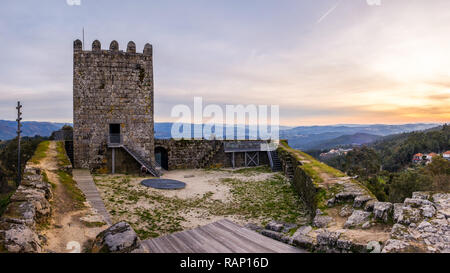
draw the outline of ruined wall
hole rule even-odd
[[[154,159],[154,143],[153,92],[154,88],[153,75],[152,45],[146,44],[143,53],[136,53],[136,46],[132,41],[128,44],[126,52],[120,51],[117,41],[112,42],[109,50],[102,50],[100,42],[95,40],[92,46],[92,51],[83,51],[81,41],[75,40],[74,46],[73,90],[74,112],[74,168],[84,168],[95,169],[104,168],[107,161],[107,139],[109,132],[109,124],[120,124],[123,143],[149,161]]]
[[[217,166],[229,168],[232,167],[232,153],[225,153],[224,143],[228,141],[220,140],[184,140],[162,139],[155,139],[155,148],[159,147],[163,148],[167,151],[168,155],[169,170],[178,169],[186,169],[205,168],[213,166]],[[235,153],[235,159],[236,167],[245,167],[245,153]],[[268,165],[269,163],[267,152],[260,152],[260,165]]]
[[[314,217],[318,206],[317,194],[320,192],[320,188],[315,184],[311,177],[306,174],[300,167],[302,163],[297,160],[292,154],[281,146],[280,146],[277,151],[281,162],[283,171],[286,177],[290,179],[291,183],[304,202],[305,206],[307,209],[311,217]]]
[[[42,245],[36,230],[36,226],[46,222],[49,218],[51,214],[51,207],[50,202],[53,196],[51,185],[44,180],[40,169],[32,166],[32,164],[27,164],[25,168],[23,179],[19,187],[11,198],[11,202],[8,206],[5,212],[0,219],[0,253],[8,252],[9,253],[38,253],[42,252]]]

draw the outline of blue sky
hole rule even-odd
[[[15,104],[18,98],[24,103],[24,118],[28,120],[72,122],[72,41],[80,37],[82,28],[86,30],[86,49],[90,48],[93,40],[100,39],[103,48],[108,48],[111,40],[117,40],[123,50],[129,40],[135,41],[140,52],[148,41],[154,46],[155,92],[155,121],[171,121],[170,110],[176,104],[193,104],[193,96],[202,96],[206,104],[280,104],[281,123],[287,125],[360,123],[450,122],[450,57],[448,49],[450,40],[450,0],[381,0],[381,6],[369,6],[366,0],[269,1],[261,0],[229,1],[202,0],[169,1],[145,1],[81,0],[81,6],[68,6],[65,0],[3,0],[0,9],[0,49],[2,53],[0,64],[0,119],[14,119]]]

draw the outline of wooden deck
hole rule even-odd
[[[90,204],[99,214],[103,216],[108,225],[111,225],[111,219],[109,214],[107,210],[95,184],[92,176],[89,170],[73,169],[73,178],[77,183],[78,186],[82,191],[86,197],[86,199]]]
[[[287,245],[240,226],[228,220],[224,220],[191,230],[173,234],[164,237],[143,241],[150,251],[150,253],[306,253],[306,251]]]

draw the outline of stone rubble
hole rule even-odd
[[[411,252],[427,252],[450,253],[450,217],[446,213],[450,208],[450,193],[443,193],[431,194],[424,192],[413,193],[413,197],[406,199],[404,203],[394,205],[394,219],[395,223],[391,233],[391,239],[387,241],[383,250],[384,253]]]
[[[314,252],[341,253],[363,253],[372,252],[376,253],[423,252],[450,253],[450,193],[443,193],[432,194],[419,192],[413,194],[413,198],[406,199],[404,203],[393,204],[384,202],[378,202],[373,199],[361,198],[353,201],[358,203],[355,207],[362,207],[373,201],[373,209],[368,211],[355,209],[346,221],[344,229],[332,231],[326,228],[334,219],[326,215],[319,211],[313,221],[313,226],[300,226],[292,236],[284,232],[286,223],[273,222],[266,227],[275,227],[270,230],[252,227],[256,231],[262,231],[261,233],[274,239]],[[384,226],[394,222],[388,239],[383,242],[371,241],[366,244],[354,241],[347,235],[348,229],[368,229],[375,225],[375,221],[381,222]],[[350,194],[346,194],[339,197],[348,200]],[[345,211],[349,208],[344,205]]]
[[[21,184],[12,197],[10,202],[0,220],[0,252],[19,253],[38,253],[42,251],[41,240],[36,231],[36,224],[45,222],[51,214],[51,209],[50,202],[52,195],[51,187],[48,183],[43,181],[40,169],[31,166],[27,164],[24,174],[24,178]]]

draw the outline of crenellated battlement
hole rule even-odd
[[[95,53],[108,52],[113,53],[134,54],[138,54],[148,56],[152,56],[153,50],[152,45],[148,43],[145,45],[142,53],[137,53],[136,49],[136,45],[134,41],[130,41],[127,45],[126,51],[120,50],[119,43],[115,40],[110,43],[110,45],[109,50],[102,50],[101,46],[101,42],[98,40],[96,40],[92,43],[91,50],[83,50],[83,44],[81,40],[78,39],[74,41],[74,53],[91,52]]]

